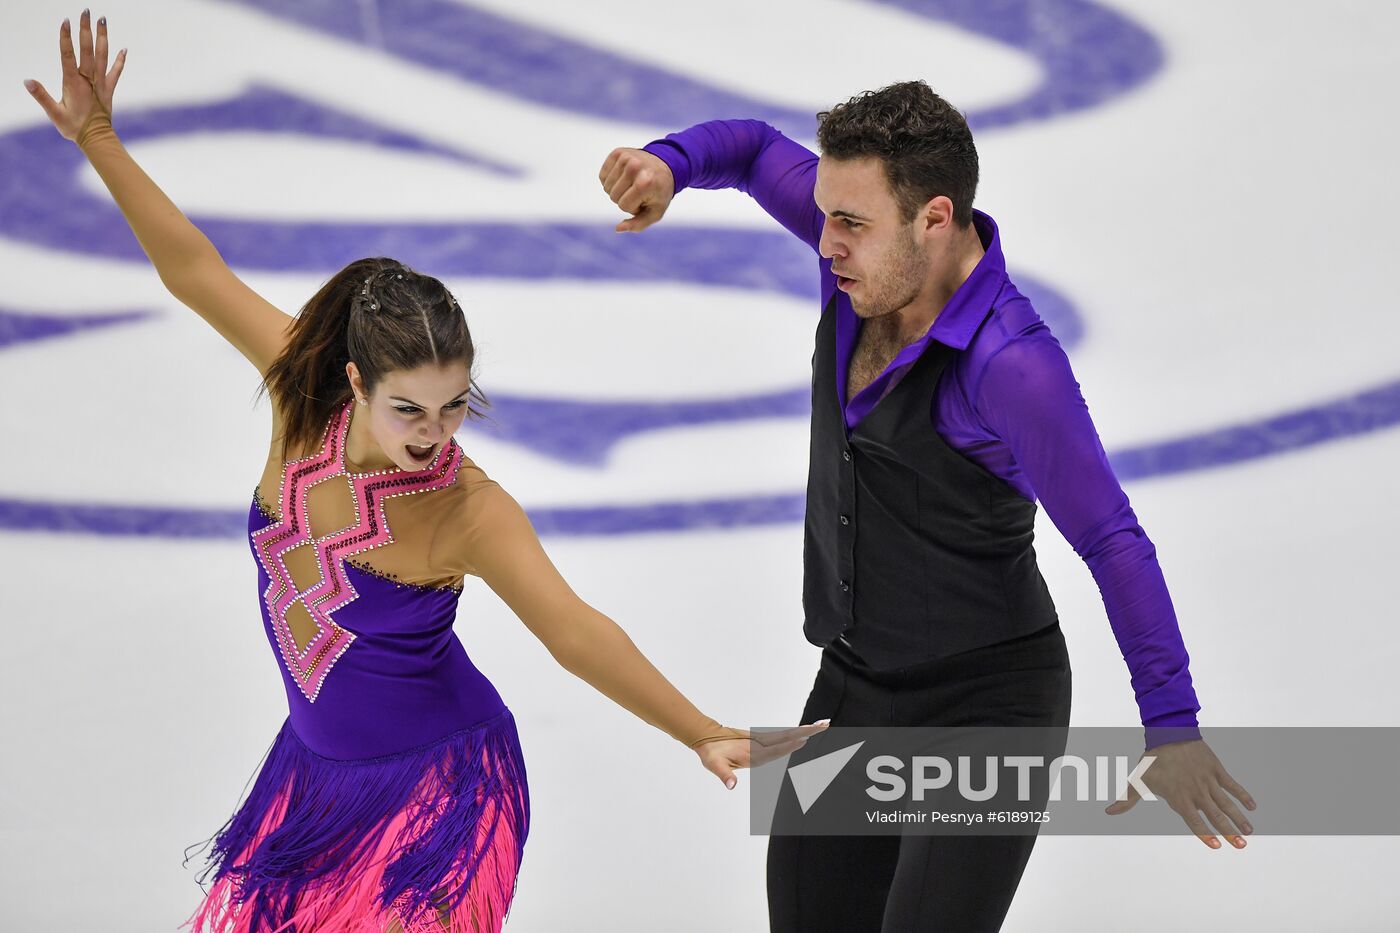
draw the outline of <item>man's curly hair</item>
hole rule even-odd
[[[861,94],[818,115],[818,142],[823,156],[841,161],[872,156],[879,159],[905,222],[911,222],[924,203],[939,195],[949,197],[954,207],[954,222],[966,228],[972,221],[972,206],[978,179],[978,160],[973,138],[963,115],[922,81],[908,81]]]

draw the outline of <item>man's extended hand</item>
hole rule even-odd
[[[1220,843],[1200,814],[1205,814],[1217,832],[1223,835],[1237,848],[1245,848],[1246,842],[1241,834],[1252,834],[1252,827],[1226,793],[1232,794],[1251,811],[1256,808],[1255,801],[1243,787],[1231,777],[1214,753],[1202,739],[1190,741],[1169,743],[1151,749],[1144,753],[1156,758],[1139,780],[1154,794],[1164,799],[1206,845],[1217,849]],[[1113,803],[1104,810],[1108,815],[1118,815],[1132,808],[1142,797],[1130,783],[1127,798]]]
[[[617,148],[610,153],[600,170],[599,179],[608,195],[620,208],[633,216],[619,223],[615,228],[617,232],[638,232],[660,220],[674,196],[674,178],[669,167],[662,159],[644,150],[631,148]]]

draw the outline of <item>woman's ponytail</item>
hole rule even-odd
[[[369,393],[388,371],[462,360],[470,371],[476,354],[465,319],[455,300],[440,281],[414,272],[395,260],[379,257],[356,260],[334,275],[300,310],[291,328],[287,346],[269,368],[259,392],[268,391],[283,420],[281,459],[286,460],[288,449],[316,443],[330,418],[351,396],[345,365],[353,359]],[[472,401],[489,405],[472,380]],[[480,416],[480,409],[471,405],[470,414]]]

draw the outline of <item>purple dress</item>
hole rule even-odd
[[[285,464],[281,488],[282,519],[255,494],[249,513],[249,543],[256,562],[262,621],[285,683],[290,714],[273,742],[247,798],[216,836],[208,859],[214,882],[191,920],[195,931],[385,930],[396,920],[406,932],[450,929],[499,930],[511,901],[530,821],[524,763],[512,715],[491,683],[474,667],[453,629],[460,588],[400,583],[349,558],[395,541],[385,518],[384,499],[445,489],[455,483],[463,455],[454,438],[422,469],[350,473],[343,460],[352,401],[331,418],[317,453]],[[312,536],[311,487],[332,478],[350,490],[351,515],[339,530]],[[288,553],[298,547],[315,556],[316,582],[299,589],[288,567]],[[299,641],[288,618],[295,611],[315,622],[309,638]]]

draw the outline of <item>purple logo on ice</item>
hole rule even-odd
[[[398,256],[436,275],[539,281],[645,282],[740,288],[802,297],[815,309],[816,269],[810,251],[780,230],[701,228],[671,220],[642,237],[618,237],[608,224],[460,220],[430,223],[345,223],[322,220],[239,220],[193,216],[234,268],[329,273],[367,250]],[[237,1],[306,28],[529,104],[587,117],[678,128],[706,119],[740,115],[762,119],[800,138],[812,135],[814,114],[708,84],[476,7],[447,0],[411,0],[379,6],[374,30],[330,0],[285,5],[266,0]],[[939,0],[886,0],[882,3],[1004,44],[1034,59],[1041,79],[1027,94],[968,114],[978,132],[1096,106],[1147,81],[1163,64],[1156,39],[1121,14],[1086,0],[995,0],[981,5]],[[600,401],[548,394],[493,393],[495,423],[493,437],[575,466],[602,467],[617,442],[658,429],[808,415],[809,386],[726,397],[668,401],[642,398]],[[37,123],[0,135],[0,176],[27,180],[0,187],[0,235],[39,246],[145,263],[116,208],[78,185],[80,154],[47,125]],[[210,130],[276,132],[438,156],[508,179],[524,170],[482,153],[442,145],[266,84],[198,104],[122,111],[121,132],[132,143]],[[1399,380],[1353,396],[1259,421],[1121,450],[1111,458],[1123,479],[1187,470],[1266,455],[1400,422]],[[607,533],[796,521],[803,515],[803,495],[797,490],[779,494],[530,510],[538,529],[555,533]],[[93,505],[0,498],[0,528],[174,536],[236,536],[244,533],[244,512],[235,510]],[[88,318],[52,317],[0,307],[0,353],[8,346],[141,320],[152,312],[124,308]],[[1015,279],[1067,348],[1082,335],[1071,302],[1047,284],[1013,271]],[[540,248],[567,241],[568,249]]]

